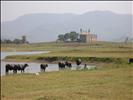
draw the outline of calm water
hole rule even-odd
[[[28,63],[29,66],[27,68],[26,66],[25,73],[35,73],[40,72],[40,63]],[[20,62],[22,63],[16,62],[2,62],[1,65],[1,75],[5,75],[5,66],[7,63],[10,64],[23,64],[26,62]],[[46,68],[46,72],[51,71],[58,71],[59,70],[57,65],[55,64],[48,64],[48,67]],[[12,71],[9,72],[12,73]],[[19,70],[18,73],[20,73]]]
[[[1,60],[5,58],[6,56],[11,55],[18,55],[33,54],[47,53],[50,51],[43,51],[45,52],[40,51],[37,51],[33,52],[1,52]],[[40,72],[40,64],[38,63],[28,63],[29,67],[28,66],[25,70],[26,73],[33,73]],[[9,62],[1,61],[1,75],[5,75],[5,65],[8,64],[24,64],[27,62],[20,62],[22,63],[18,62]],[[58,67],[55,67],[53,68],[54,65],[49,65],[53,67],[47,67],[47,69],[45,70],[50,71],[58,71]],[[12,71],[9,72],[12,73]],[[18,72],[19,74],[19,71]]]
[[[32,54],[36,54],[45,53],[49,53],[51,51],[35,51],[31,52],[1,52],[1,59],[4,59],[6,56],[11,55],[21,55]]]
[[[5,65],[8,64],[25,64],[26,63],[30,66],[25,69],[25,73],[35,73],[40,72],[40,63],[31,63],[27,62],[29,63],[25,62],[9,62],[1,61],[1,76],[5,75]],[[1,52],[1,59],[4,59],[6,56],[11,55],[18,55],[33,54],[47,53],[50,51],[39,52],[41,51],[38,51],[34,52]],[[55,71],[59,71],[58,65],[56,64],[48,64],[48,67],[46,68],[46,72]],[[75,70],[76,69],[76,65],[74,63],[72,66],[72,70]],[[90,68],[92,67],[94,66],[90,66]],[[80,66],[83,67],[83,65]],[[12,71],[9,72],[12,73]],[[18,73],[20,73],[19,70]]]
[[[39,52],[35,51],[37,52],[1,52],[1,59],[4,59],[6,56],[11,55],[18,55],[33,54],[47,53],[50,51],[46,51],[42,52],[38,51]],[[25,73],[35,73],[40,72],[40,63],[29,63],[28,61],[29,68],[28,66],[25,70]],[[9,62],[1,61],[1,76],[5,75],[5,65],[8,64],[24,64],[28,62]],[[48,67],[46,68],[46,72],[53,71],[58,71],[59,69],[57,64],[48,64]],[[12,71],[9,72],[12,73]],[[19,70],[18,73],[20,73]],[[74,67],[73,68],[74,70]]]

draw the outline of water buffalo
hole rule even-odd
[[[8,74],[10,70],[13,70],[13,73],[17,73],[16,65],[14,64],[6,64],[5,69],[5,73]]]
[[[41,71],[44,71],[44,73],[47,66],[48,68],[48,64],[41,64],[40,67]]]
[[[77,70],[81,68],[80,67],[79,65],[83,62],[81,62],[81,59],[78,59],[76,60],[77,68],[76,67]]]
[[[18,72],[17,71],[21,70],[21,72],[24,72],[25,68],[29,65],[27,64],[22,65],[24,64],[19,65],[21,64],[6,64],[5,69],[6,74],[8,74],[10,70],[14,70],[13,71],[14,74]]]
[[[59,69],[64,69],[65,67],[65,63],[61,62],[58,62]]]
[[[82,63],[81,60],[82,59],[77,59],[76,62],[77,66],[78,66]]]
[[[67,67],[71,68],[72,66],[72,64],[70,62],[66,61],[65,64]]]
[[[25,68],[29,66],[28,64],[18,64],[18,70],[20,70],[22,74],[22,71],[24,73],[25,72]]]

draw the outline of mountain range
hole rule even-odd
[[[76,14],[66,13],[62,14],[50,13],[42,13],[28,14],[21,16],[14,20],[1,23],[1,35],[2,39],[8,39],[21,38],[22,35],[26,35],[29,42],[44,42],[53,41],[57,40],[59,34],[64,34],[71,31],[75,31],[79,33],[80,28],[84,29],[82,30],[86,30],[90,29],[91,33],[97,34],[98,38],[98,40],[107,41],[123,41],[123,39],[127,37],[132,38],[133,33],[132,28],[133,19],[133,15],[127,14],[118,14],[113,12],[107,11],[91,11],[93,12],[88,12],[81,14]]]

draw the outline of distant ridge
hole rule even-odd
[[[21,37],[22,35],[26,35],[29,41],[32,42],[36,42],[55,41],[57,38],[58,34],[61,34],[66,33],[71,31],[75,31],[79,32],[80,27],[81,28],[86,29],[86,30],[90,28],[91,32],[98,35],[98,39],[100,40],[113,41],[118,38],[118,39],[121,37],[126,37],[126,36],[131,34],[132,32],[133,15],[125,14],[118,14],[108,11],[96,11],[92,12],[87,12],[83,14],[72,14],[68,13],[64,14],[44,13],[34,14],[30,14],[24,15],[19,17],[15,20],[7,22],[3,22],[1,25],[1,34],[2,38],[8,38],[12,39]]]

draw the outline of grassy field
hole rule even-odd
[[[133,100],[133,69],[132,65],[126,64],[108,64],[104,63],[104,64],[100,66],[96,69],[94,70],[87,70],[73,71],[67,70],[56,72],[50,72],[40,73],[40,75],[30,74],[19,74],[15,75],[3,76],[1,79],[1,99],[4,100]]]
[[[57,59],[61,57],[67,57],[71,60],[81,57],[83,60],[88,62],[91,61],[98,67],[92,70],[75,70],[77,71],[65,70],[56,72],[52,72],[40,73],[40,75],[30,74],[22,74],[3,76],[1,78],[1,99],[4,100],[133,100],[133,64],[128,64],[126,59],[133,57],[133,47],[131,43],[127,44],[122,43],[101,42],[93,44],[73,43],[47,43],[25,44],[20,45],[12,44],[1,44],[1,50],[4,51],[52,51],[47,54],[43,54],[16,56],[8,56],[5,60],[20,61],[29,61],[44,60],[45,56],[47,58],[52,57]],[[117,63],[114,61],[118,61]]]
[[[58,50],[56,51],[61,50],[65,50],[70,49],[70,50],[74,48],[75,49],[82,50],[80,49],[85,50],[96,50],[96,48],[99,52],[99,50],[102,51],[103,49],[108,50],[111,48],[111,50],[122,50],[126,49],[127,50],[131,50],[133,47],[132,48],[133,44],[131,43],[126,43],[128,44],[123,43],[113,42],[99,42],[91,44],[87,43],[59,43],[52,42],[48,43],[40,43],[24,44],[1,44],[1,51],[41,51],[48,50],[53,51]]]
[[[122,43],[104,42],[99,42],[94,44],[76,43],[45,43],[27,44],[18,45],[12,44],[2,44],[1,46],[1,50],[4,51],[48,51],[46,50],[51,51],[50,53],[46,54],[27,55],[21,56],[10,56],[5,59],[9,60],[15,60],[15,59],[19,61],[21,60],[30,61],[38,60],[39,58],[48,57],[66,57],[98,57],[102,58],[106,57],[111,58],[129,58],[133,57],[133,47],[131,43],[126,44]]]

